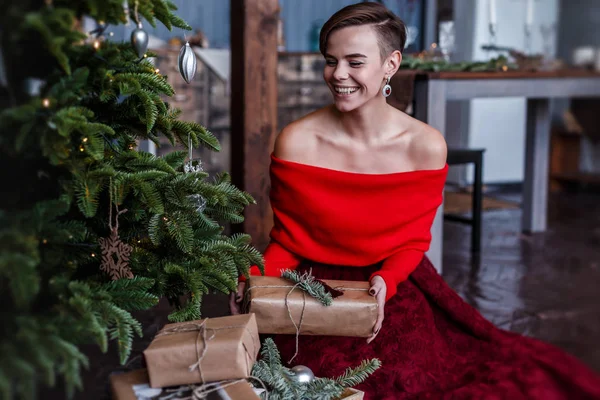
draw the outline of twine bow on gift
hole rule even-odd
[[[285,298],[285,303],[288,315],[295,329],[295,352],[291,359],[288,362],[290,365],[297,356],[299,352],[299,338],[306,307],[306,291],[303,287],[307,285],[307,282],[312,284],[314,283],[322,285],[324,292],[328,298],[324,300],[315,296],[325,307],[331,305],[331,299],[343,295],[343,291],[367,291],[369,289],[337,287],[333,288],[327,285],[323,282],[315,279],[312,275],[312,268],[307,274],[293,278],[297,280],[294,285],[260,285],[250,286],[245,293],[246,297],[252,289],[259,288],[290,288]],[[299,287],[303,288],[302,293],[302,308],[298,325],[294,320],[288,300],[293,291]],[[284,271],[282,275],[283,279],[289,277],[288,271]]]
[[[202,400],[207,398],[208,394],[217,391],[221,390],[227,387],[235,385],[241,382],[247,382],[247,379],[238,379],[239,380],[213,382],[206,384],[202,384],[201,386],[197,387],[193,390],[192,398],[195,400]],[[265,400],[268,400],[269,396],[267,387],[263,381],[257,377],[251,376],[248,378],[255,380],[259,382],[265,391]]]
[[[236,380],[226,380],[204,384],[200,386],[192,385],[181,386],[176,388],[168,388],[164,389],[163,394],[159,399],[162,400],[205,400],[209,394],[214,392],[219,391],[242,382],[247,382],[247,379],[238,379]],[[264,382],[260,379],[251,375],[248,379],[253,379],[259,382],[264,390],[265,400],[268,400],[269,396],[268,390]]]
[[[198,370],[202,384],[194,389],[194,399],[204,399],[209,394],[222,388],[236,384],[246,380],[242,379],[227,381],[222,381],[207,383],[201,365],[204,358],[207,352],[209,342],[215,338],[217,331],[232,329],[245,329],[251,336],[254,340],[254,344],[258,341],[252,332],[248,330],[246,325],[233,325],[215,328],[210,328],[206,326],[208,317],[200,322],[190,322],[180,326],[164,329],[157,334],[156,337],[186,332],[198,332],[196,338],[195,345],[197,362],[189,366],[189,371],[192,372]],[[250,378],[257,380],[261,383],[264,389],[267,390],[263,382],[259,379],[250,375],[249,371]],[[209,330],[213,332],[209,336],[207,333]],[[253,349],[253,353],[257,353],[256,349]],[[249,354],[247,348],[245,352]]]
[[[293,325],[296,331],[296,349],[294,355],[288,362],[289,365],[294,360],[298,353],[299,345],[299,336],[301,328],[305,310],[306,304],[306,296],[304,290],[302,293],[303,296],[302,307],[299,323],[297,325],[295,322],[291,312],[291,309],[288,303],[288,299],[291,294],[300,284],[300,282],[292,286],[288,285],[258,285],[249,287],[246,291],[245,296],[253,289],[258,288],[290,288],[285,298],[285,303],[288,314]]]

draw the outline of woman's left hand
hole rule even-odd
[[[377,301],[378,305],[378,317],[376,321],[375,325],[373,329],[373,334],[367,339],[367,343],[371,343],[375,338],[381,329],[384,318],[384,310],[387,288],[384,280],[381,276],[375,275],[370,282],[371,286],[369,290],[369,294],[375,297]]]

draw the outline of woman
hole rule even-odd
[[[337,12],[322,28],[320,48],[326,62],[323,76],[333,95],[334,104],[314,112],[287,126],[277,138],[271,164],[271,199],[275,223],[271,233],[271,242],[265,252],[265,275],[279,276],[282,269],[310,270],[318,278],[371,281],[370,293],[378,300],[380,313],[372,334],[367,340],[356,338],[300,336],[300,353],[294,363],[309,366],[317,376],[335,376],[366,358],[378,357],[383,365],[362,387],[368,399],[554,399],[600,399],[600,381],[593,373],[571,356],[547,344],[497,329],[448,287],[424,255],[429,248],[431,223],[440,204],[447,171],[445,140],[438,131],[388,105],[385,98],[391,92],[387,84],[400,66],[406,36],[404,23],[379,3],[367,2],[349,6]],[[275,338],[285,360],[295,353],[295,336],[281,335]],[[244,285],[241,281],[238,294],[229,301],[233,313],[238,313]],[[260,274],[254,267],[251,274]]]

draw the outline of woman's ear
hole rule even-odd
[[[391,77],[392,76],[397,72],[401,64],[402,60],[402,55],[400,51],[396,50],[395,51],[391,53],[388,57],[386,61],[386,75]]]

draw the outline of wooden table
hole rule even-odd
[[[443,72],[421,73],[417,74],[415,84],[415,116],[445,134],[446,130],[446,111],[448,102],[480,98],[527,97],[525,164],[525,173],[521,230],[528,233],[545,231],[547,224],[547,200],[549,172],[550,134],[550,98],[600,97],[600,74],[583,70],[564,70],[547,72]],[[439,272],[442,272],[443,204],[437,214],[431,231],[432,235],[431,247],[427,254]]]

